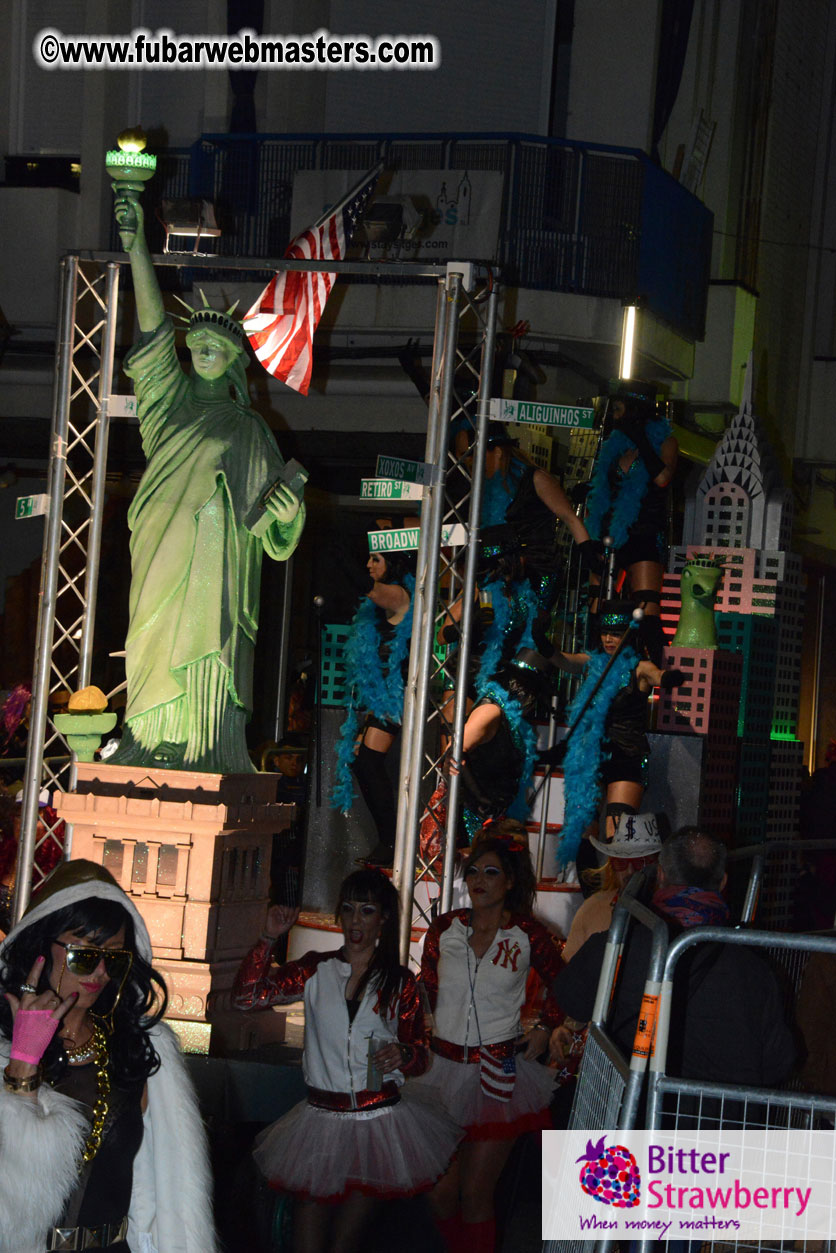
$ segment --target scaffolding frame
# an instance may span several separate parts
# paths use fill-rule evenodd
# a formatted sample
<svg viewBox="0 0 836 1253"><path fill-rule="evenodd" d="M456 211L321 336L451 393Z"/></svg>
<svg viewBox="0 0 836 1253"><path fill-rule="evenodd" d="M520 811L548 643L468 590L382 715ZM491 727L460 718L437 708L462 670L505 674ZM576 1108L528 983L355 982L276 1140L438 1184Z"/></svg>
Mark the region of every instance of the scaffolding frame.
<svg viewBox="0 0 836 1253"><path fill-rule="evenodd" d="M48 508L43 547L38 621L12 922L18 922L42 878L35 856L47 841L62 849L58 821L38 835L41 788L70 790L76 783L75 757L47 714L51 693L89 684L93 648L121 267L130 263L124 253L89 252L68 255L61 260L58 333L48 476ZM488 399L495 341L497 293L495 272L468 262L447 264L299 261L168 254L151 258L156 266L239 273L289 270L436 281L438 293L426 457L438 470L425 495L412 641L405 703L395 880L400 889L407 947L414 890L419 794L425 758L440 779L441 761L428 745L441 710L428 714L433 645L440 606L437 590L442 521L466 522L466 542L445 565L455 567L466 549L464 580L455 570L450 577L472 601L475 582L476 550L470 516L478 520L488 406L481 404L473 479L445 446L450 422L459 412L473 416L477 403ZM447 909L451 898L455 839L448 838L443 865L420 865L419 874L439 881ZM462 625L460 676L464 685L473 609L466 599ZM474 347L462 348L459 334L462 315L473 312L478 328ZM449 470L457 470L468 483L459 501L449 500L445 491ZM464 288L472 285L475 271L486 278L488 288L484 311L477 296ZM453 751L460 745L464 720L464 700L457 697ZM457 778L452 777L447 830L456 829ZM471 384L464 395L457 394L454 377L458 366ZM72 831L67 828L62 852L70 854ZM57 760L45 760L49 749L62 749Z"/></svg>

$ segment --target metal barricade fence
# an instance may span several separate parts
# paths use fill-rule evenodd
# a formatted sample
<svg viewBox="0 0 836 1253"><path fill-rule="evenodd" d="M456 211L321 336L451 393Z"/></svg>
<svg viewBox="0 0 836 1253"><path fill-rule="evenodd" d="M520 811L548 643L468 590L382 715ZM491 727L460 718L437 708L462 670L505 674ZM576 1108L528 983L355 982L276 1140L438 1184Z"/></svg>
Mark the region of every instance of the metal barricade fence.
<svg viewBox="0 0 836 1253"><path fill-rule="evenodd" d="M832 1129L836 1124L836 1097L793 1089L791 1077L786 1088L773 1089L678 1078L667 1073L673 986L676 964L684 953L698 944L717 943L761 950L766 959L780 957L783 968L789 972L792 995L796 994L807 958L816 951L836 959L836 938L814 935L792 935L750 930L732 930L721 927L697 927L687 930L669 945L664 965L654 1049L650 1063L646 1126L651 1129L686 1127L696 1129L701 1127L761 1130L774 1129ZM724 1248L783 1252L782 1243L756 1243L723 1239Z"/></svg>
<svg viewBox="0 0 836 1253"><path fill-rule="evenodd" d="M745 846L728 851L727 864L730 881L730 897L741 901L739 923L749 926L757 919L765 929L769 929L774 920L771 915L769 895L776 895L776 885L773 880L790 880L797 885L800 853L823 853L836 851L836 840L797 839L793 840L772 840L759 844ZM738 867L743 870L751 859L745 886L741 876L735 874Z"/></svg>
<svg viewBox="0 0 836 1253"><path fill-rule="evenodd" d="M668 933L665 923L636 899L646 880L645 872L633 876L616 904L607 940L595 1001L568 1127L593 1131L613 1128L628 1130L635 1126L654 1034L661 977L668 943ZM646 927L652 937L640 1017L630 1059L624 1057L607 1030L607 1020L619 974L625 939L631 919L635 925ZM604 1239L594 1242L581 1240L544 1242L542 1253L607 1253L613 1242Z"/></svg>

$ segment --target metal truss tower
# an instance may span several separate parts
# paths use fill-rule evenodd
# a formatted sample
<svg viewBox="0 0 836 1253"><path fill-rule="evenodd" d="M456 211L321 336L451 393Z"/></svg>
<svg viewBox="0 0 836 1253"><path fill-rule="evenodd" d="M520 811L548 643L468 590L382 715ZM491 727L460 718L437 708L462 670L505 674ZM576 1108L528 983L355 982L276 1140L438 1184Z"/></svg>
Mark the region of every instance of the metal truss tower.
<svg viewBox="0 0 836 1253"><path fill-rule="evenodd" d="M67 789L75 784L75 768L65 741L47 717L50 694L86 686L90 680L108 440L108 402L111 395L120 266L113 262L82 261L70 255L61 261L57 368L54 388L47 513L41 574L40 599L13 915L17 921L27 906L32 885L37 888L44 877L35 855L43 848L42 864L53 865L62 843L53 826L44 822L39 835L39 800L42 787Z"/></svg>
<svg viewBox="0 0 836 1253"><path fill-rule="evenodd" d="M414 626L404 706L394 881L401 897L401 959L406 962L414 922L425 926L436 909L448 911L452 902L460 778L454 767L461 757L476 584L478 526L481 504L491 382L494 363L498 293L492 274L484 291L465 290L462 274L450 273L438 296L426 454L430 481L424 492L413 611ZM442 782L447 788L445 819L436 823L436 850L420 850L419 825L426 801ZM460 637L456 646L455 674L442 652L435 648L448 606L461 600ZM464 431L467 437L457 443L453 431ZM449 739L449 763L443 750L444 739ZM449 692L456 691L450 717Z"/></svg>

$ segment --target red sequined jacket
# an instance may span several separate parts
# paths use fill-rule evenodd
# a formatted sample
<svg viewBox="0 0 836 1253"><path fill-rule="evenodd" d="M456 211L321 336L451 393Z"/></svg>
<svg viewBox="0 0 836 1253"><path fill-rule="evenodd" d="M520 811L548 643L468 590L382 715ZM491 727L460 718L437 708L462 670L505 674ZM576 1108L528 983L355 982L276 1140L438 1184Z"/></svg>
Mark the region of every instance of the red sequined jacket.
<svg viewBox="0 0 836 1253"><path fill-rule="evenodd" d="M300 959L279 967L271 966L272 945L263 939L250 950L240 967L233 986L233 1003L238 1010L261 1009L305 998L305 1033L303 1072L310 1091L340 1094L346 1099L330 1103L335 1107L349 1109L364 1108L394 1097L405 1076L422 1074L428 1064L428 1049L423 1013L415 977L403 967L401 989L395 1005L381 1008L375 987L367 987L352 1022L349 1017L345 994L352 967L336 952L309 952ZM385 1075L382 1093L368 1091L369 1038L374 1037L371 1052L393 1041L403 1045L407 1056L400 1068Z"/></svg>

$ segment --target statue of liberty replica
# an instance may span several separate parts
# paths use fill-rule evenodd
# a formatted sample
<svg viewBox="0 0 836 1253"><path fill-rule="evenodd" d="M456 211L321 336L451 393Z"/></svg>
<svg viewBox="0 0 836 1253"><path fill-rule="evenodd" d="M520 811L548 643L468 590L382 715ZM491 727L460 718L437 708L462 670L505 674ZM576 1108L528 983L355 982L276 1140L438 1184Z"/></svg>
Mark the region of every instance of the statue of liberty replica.
<svg viewBox="0 0 836 1253"><path fill-rule="evenodd" d="M173 322L167 317L145 236L139 182L113 176L115 197L114 211L122 242L131 262L140 335L125 361L125 371L133 380L146 468L129 512L131 567L130 620L126 644L127 704L122 744L110 761L115 764L225 773L252 772L244 731L252 711L252 675L258 616L261 554L285 561L297 547L306 516L302 500L282 479L284 464L269 426L249 405L245 371L247 358L242 327L231 315L204 305L190 312L185 342L191 354L191 371L183 370L176 353Z"/></svg>

